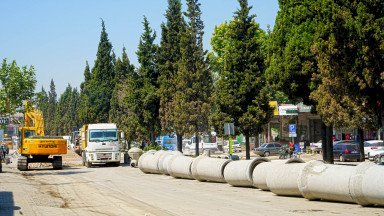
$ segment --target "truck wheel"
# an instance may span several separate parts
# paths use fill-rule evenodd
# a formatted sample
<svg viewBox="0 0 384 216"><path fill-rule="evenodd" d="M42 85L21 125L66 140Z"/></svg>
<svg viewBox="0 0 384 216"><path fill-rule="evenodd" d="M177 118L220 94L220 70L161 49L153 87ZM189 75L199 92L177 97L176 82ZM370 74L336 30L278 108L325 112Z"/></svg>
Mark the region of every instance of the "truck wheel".
<svg viewBox="0 0 384 216"><path fill-rule="evenodd" d="M86 161L85 166L88 168L92 167L92 163L91 162L87 162Z"/></svg>
<svg viewBox="0 0 384 216"><path fill-rule="evenodd" d="M53 168L53 169L57 170L62 169L62 157L60 156L53 156L52 164Z"/></svg>
<svg viewBox="0 0 384 216"><path fill-rule="evenodd" d="M27 157L21 156L19 157L18 158L17 166L18 170L23 171L27 171L28 169L28 161Z"/></svg>

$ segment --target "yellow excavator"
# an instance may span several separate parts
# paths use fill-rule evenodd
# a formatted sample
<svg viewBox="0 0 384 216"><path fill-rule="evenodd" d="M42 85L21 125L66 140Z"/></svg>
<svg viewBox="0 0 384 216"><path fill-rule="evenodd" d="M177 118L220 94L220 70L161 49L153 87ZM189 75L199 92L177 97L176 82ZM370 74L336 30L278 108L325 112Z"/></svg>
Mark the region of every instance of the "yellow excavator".
<svg viewBox="0 0 384 216"><path fill-rule="evenodd" d="M58 155L67 154L67 142L64 138L60 137L44 136L44 125L43 116L41 111L35 108L28 102L26 102L25 105L24 122L24 126L20 128L20 145L17 152L21 155L18 158L18 169L22 171L28 171L28 163L52 163L53 169L62 169L62 157ZM51 157L51 155L55 155Z"/></svg>

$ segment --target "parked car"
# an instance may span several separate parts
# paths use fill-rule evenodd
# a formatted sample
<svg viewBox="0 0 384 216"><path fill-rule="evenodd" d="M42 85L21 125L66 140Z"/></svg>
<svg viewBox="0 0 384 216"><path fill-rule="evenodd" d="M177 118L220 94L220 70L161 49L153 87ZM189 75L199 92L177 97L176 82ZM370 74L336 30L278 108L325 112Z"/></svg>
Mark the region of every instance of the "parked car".
<svg viewBox="0 0 384 216"><path fill-rule="evenodd" d="M384 148L380 148L382 149L375 149L369 152L369 156L368 159L371 160L375 160L375 157L376 159L379 155L384 154Z"/></svg>
<svg viewBox="0 0 384 216"><path fill-rule="evenodd" d="M359 147L358 143L354 142L339 142L333 146L333 153L334 159L337 159L342 162L347 161L352 161L352 160L356 161L360 161L360 154Z"/></svg>
<svg viewBox="0 0 384 216"><path fill-rule="evenodd" d="M374 150L383 149L384 149L384 142L381 140L369 140L364 142L364 150L365 158L374 158L370 156Z"/></svg>
<svg viewBox="0 0 384 216"><path fill-rule="evenodd" d="M270 155L279 155L279 152L282 146L278 143L266 143L264 144L263 144L259 147L258 148L254 148L254 153L258 155L268 157Z"/></svg>

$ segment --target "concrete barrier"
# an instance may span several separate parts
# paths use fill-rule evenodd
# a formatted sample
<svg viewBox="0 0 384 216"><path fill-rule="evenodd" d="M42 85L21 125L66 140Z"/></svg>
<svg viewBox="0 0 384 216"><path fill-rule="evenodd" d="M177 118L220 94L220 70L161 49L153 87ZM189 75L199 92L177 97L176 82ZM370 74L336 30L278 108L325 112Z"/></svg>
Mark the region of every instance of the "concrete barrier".
<svg viewBox="0 0 384 216"><path fill-rule="evenodd" d="M223 159L211 158L207 156L203 155L194 159L191 168L192 177L195 179L199 181L204 181L219 182L224 183L226 182L224 178L224 169L226 166L230 161L231 160Z"/></svg>
<svg viewBox="0 0 384 216"><path fill-rule="evenodd" d="M353 175L351 179L349 187L352 196L356 203L363 206L384 206L384 165L380 165L369 162L359 164L356 168L356 172Z"/></svg>
<svg viewBox="0 0 384 216"><path fill-rule="evenodd" d="M186 156L175 156L170 159L168 166L168 173L173 177L177 178L194 179L192 176L191 170L191 166L193 161L193 158Z"/></svg>
<svg viewBox="0 0 384 216"><path fill-rule="evenodd" d="M356 167L354 166L337 165L331 164L327 164L321 161L311 161L307 163L306 162L305 166L301 171L298 183L300 192L301 192L303 197L310 200L323 200L353 203L355 202L350 192L350 188L349 183L352 176L356 171Z"/></svg>
<svg viewBox="0 0 384 216"><path fill-rule="evenodd" d="M299 176L302 170L306 165L304 161L298 158L294 158L287 161L286 163L275 166L273 171L268 172L266 180L267 186L271 192L277 195L288 196L297 196L301 197L302 195L299 189L298 182L300 176Z"/></svg>
<svg viewBox="0 0 384 216"><path fill-rule="evenodd" d="M273 161L269 162L262 163L255 167L253 171L252 178L253 182L253 186L257 188L262 190L269 191L269 189L267 185L267 176L269 172L274 172L275 168L276 167L283 164L287 162L287 160L271 160Z"/></svg>
<svg viewBox="0 0 384 216"><path fill-rule="evenodd" d="M259 164L263 162L270 162L270 160L266 158L257 158L253 160L243 160L233 161L226 165L225 169L224 170L224 175L225 181L229 184L233 186L246 187L253 187L253 172L255 167Z"/></svg>

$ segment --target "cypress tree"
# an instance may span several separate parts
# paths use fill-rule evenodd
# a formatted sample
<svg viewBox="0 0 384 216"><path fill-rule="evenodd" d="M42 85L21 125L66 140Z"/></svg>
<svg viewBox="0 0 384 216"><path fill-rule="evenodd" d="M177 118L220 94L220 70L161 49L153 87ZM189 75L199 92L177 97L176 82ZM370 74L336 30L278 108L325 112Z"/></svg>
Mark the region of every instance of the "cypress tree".
<svg viewBox="0 0 384 216"><path fill-rule="evenodd" d="M94 113L90 112L90 106L91 102L89 101L91 77L92 77L88 61L86 61L86 66L84 72L84 82L81 83L80 88L80 101L77 109L77 113L80 125L91 123L92 123L92 119L94 119Z"/></svg>
<svg viewBox="0 0 384 216"><path fill-rule="evenodd" d="M175 94L175 76L178 70L178 63L181 57L180 44L181 35L185 30L185 22L182 15L181 8L181 4L180 0L168 0L168 8L165 15L167 21L161 25L162 33L158 57L158 67L160 75L159 80L160 110L159 109L162 130L168 132L176 132L178 143L178 150L181 151L182 135L181 131L177 131L173 123L174 119L173 112L173 102Z"/></svg>
<svg viewBox="0 0 384 216"><path fill-rule="evenodd" d="M145 128L145 135L150 137L151 144L155 142L157 133L160 131L160 126L159 113L160 101L159 97L157 93L158 89L158 82L159 73L156 67L156 55L158 48L154 43L154 41L156 38L156 32L152 33L152 29L150 28L149 23L146 17L144 17L143 25L144 27L144 31L140 39L137 52L136 52L140 66L138 70L138 74L140 81L140 86L139 84L141 98L140 98L142 118L142 128Z"/></svg>
<svg viewBox="0 0 384 216"><path fill-rule="evenodd" d="M115 84L115 74L113 68L112 45L109 41L107 32L106 31L104 22L102 19L102 29L98 48L97 57L95 61L95 64L92 70L91 79L89 85L89 94L90 110L94 115L92 119L90 119L93 123L108 122L109 118L110 102Z"/></svg>
<svg viewBox="0 0 384 216"><path fill-rule="evenodd" d="M57 125L55 121L56 114L57 100L57 95L54 81L51 79L50 85L50 89L48 93L48 107L47 114L45 117L45 133L48 135L57 135Z"/></svg>
<svg viewBox="0 0 384 216"><path fill-rule="evenodd" d="M175 120L174 121L175 128L179 131L189 134L195 134L196 140L196 155L199 156L199 149L198 142L199 134L204 132L210 134L210 130L208 126L208 119L211 107L209 98L212 92L212 79L207 62L205 58L206 51L205 53L203 46L203 31L204 25L201 16L200 3L196 0L188 0L187 3L188 8L185 14L188 19L188 24L186 29L181 38L181 58L178 67L178 72L175 78L176 92L173 103Z"/></svg>

